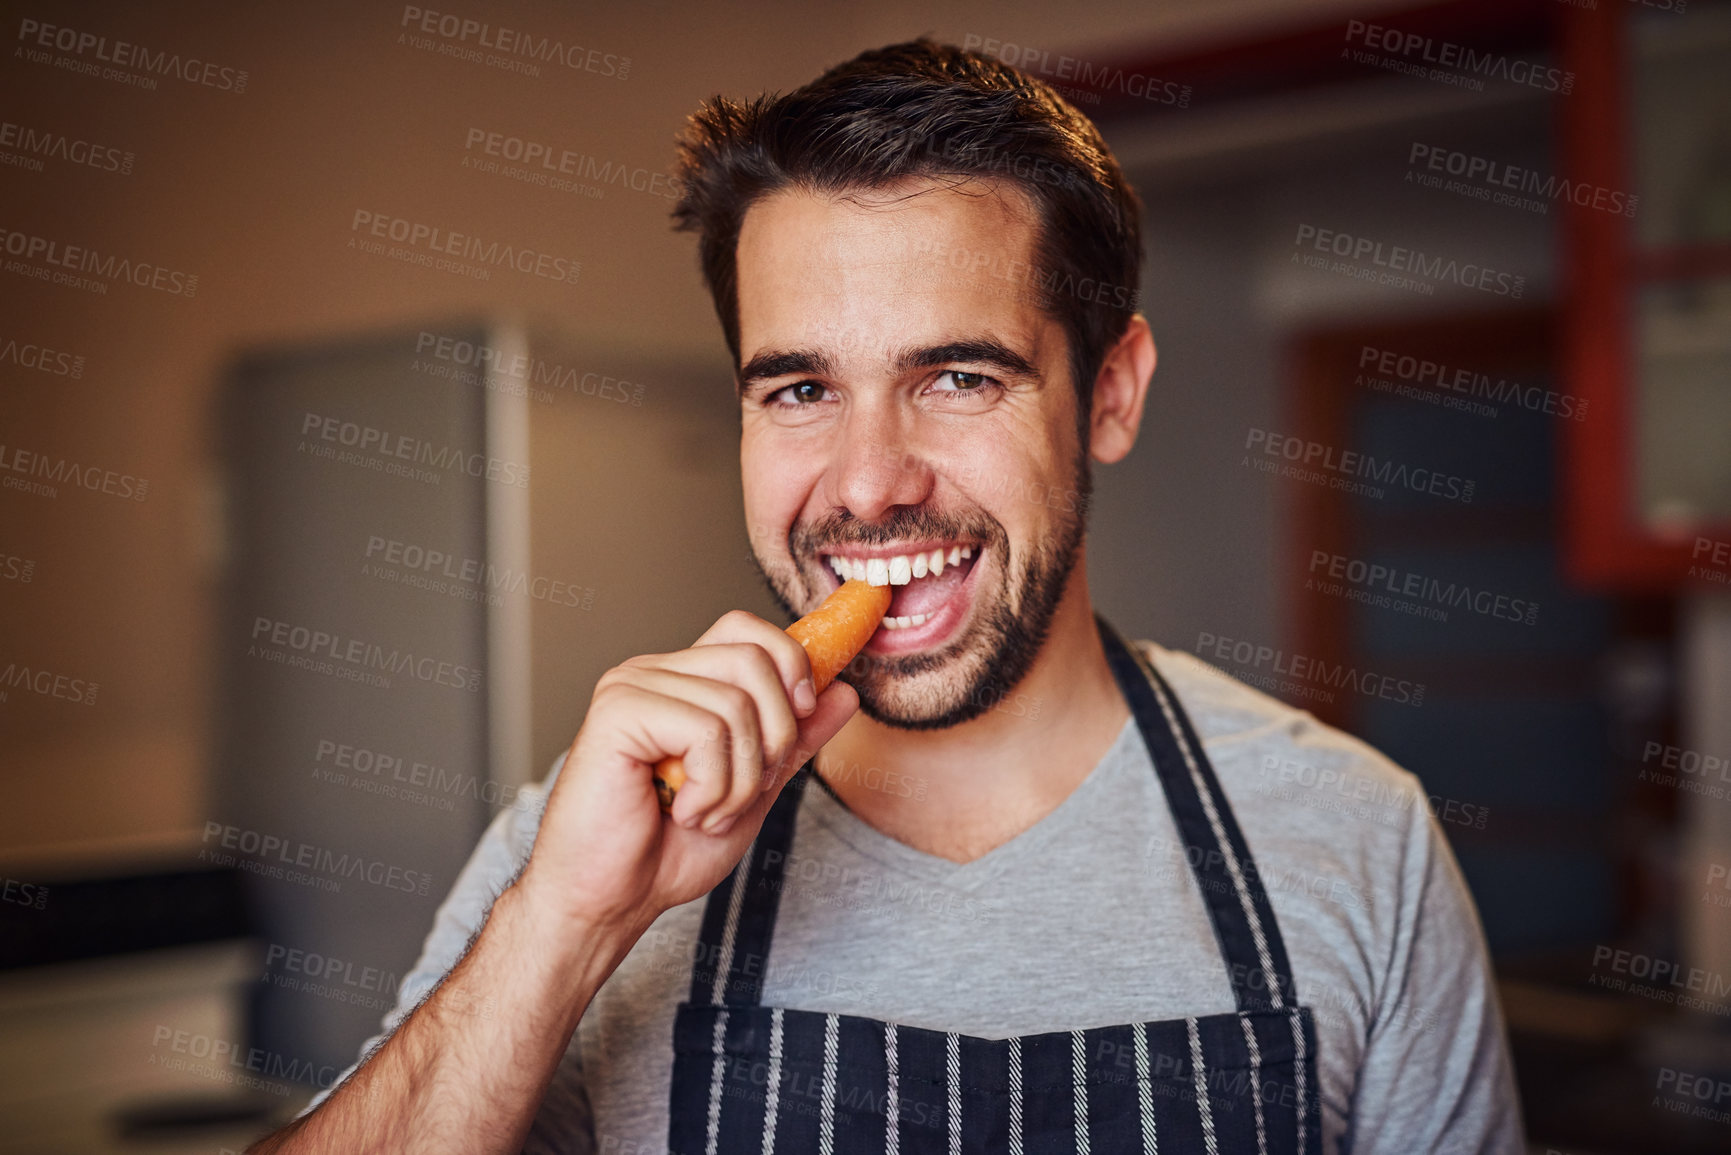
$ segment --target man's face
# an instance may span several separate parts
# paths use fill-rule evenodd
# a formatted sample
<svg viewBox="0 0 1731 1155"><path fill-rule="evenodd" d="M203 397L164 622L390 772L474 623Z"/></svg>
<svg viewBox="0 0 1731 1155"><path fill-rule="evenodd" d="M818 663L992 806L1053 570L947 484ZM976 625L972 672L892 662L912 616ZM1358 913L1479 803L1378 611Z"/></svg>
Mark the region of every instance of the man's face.
<svg viewBox="0 0 1731 1155"><path fill-rule="evenodd" d="M1023 677L1039 651L1080 549L1088 478L1062 326L1038 307L1030 271L1037 225L1034 206L1015 188L911 181L892 189L836 196L785 190L749 209L738 244L744 498L752 548L773 594L789 613L807 613L858 567L885 565L894 585L889 616L847 674L869 717L911 730L952 726L988 709Z"/></svg>

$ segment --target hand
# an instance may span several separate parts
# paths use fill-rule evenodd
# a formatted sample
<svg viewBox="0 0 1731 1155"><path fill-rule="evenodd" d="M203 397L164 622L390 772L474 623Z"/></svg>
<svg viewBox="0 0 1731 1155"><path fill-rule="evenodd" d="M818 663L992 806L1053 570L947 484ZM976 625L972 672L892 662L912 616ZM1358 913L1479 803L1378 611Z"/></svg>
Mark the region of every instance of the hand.
<svg viewBox="0 0 1731 1155"><path fill-rule="evenodd" d="M785 631L745 611L722 616L689 650L632 658L604 674L550 796L530 862L519 882L538 910L570 927L631 926L642 932L662 911L706 894L737 864L786 781L852 717L859 703L854 689L838 681L814 698L806 652ZM666 756L681 756L688 776L669 815L660 811L651 772Z"/></svg>

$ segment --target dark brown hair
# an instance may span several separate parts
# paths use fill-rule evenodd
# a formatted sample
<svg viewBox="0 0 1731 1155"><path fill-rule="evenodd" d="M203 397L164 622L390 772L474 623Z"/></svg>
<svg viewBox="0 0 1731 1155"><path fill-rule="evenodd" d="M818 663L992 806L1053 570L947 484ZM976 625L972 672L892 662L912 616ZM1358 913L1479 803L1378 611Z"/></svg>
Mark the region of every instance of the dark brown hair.
<svg viewBox="0 0 1731 1155"><path fill-rule="evenodd" d="M701 268L736 365L741 364L735 251L745 213L758 199L793 186L828 193L880 188L910 176L997 179L1012 182L1032 198L1040 217L1034 256L1036 299L1066 330L1082 428L1086 427L1093 383L1108 347L1121 335L1135 309L1141 261L1139 202L1093 123L1044 83L998 60L924 38L863 53L791 93L761 96L747 104L714 96L693 115L679 141L679 199L673 213L678 230L698 233Z"/></svg>

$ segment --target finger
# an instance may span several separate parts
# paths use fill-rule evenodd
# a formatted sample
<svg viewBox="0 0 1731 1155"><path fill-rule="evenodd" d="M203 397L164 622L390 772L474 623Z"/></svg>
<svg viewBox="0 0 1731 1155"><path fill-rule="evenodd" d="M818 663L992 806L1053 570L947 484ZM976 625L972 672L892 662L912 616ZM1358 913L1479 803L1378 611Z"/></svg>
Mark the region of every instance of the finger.
<svg viewBox="0 0 1731 1155"><path fill-rule="evenodd" d="M674 820L687 827L699 825L710 831L716 823L731 820L760 789L764 762L757 703L750 692L730 682L663 668L639 666L621 672L621 681L697 705L720 719L721 725L706 732L700 744L687 749L669 749L664 752L682 757L689 780L678 791L673 810ZM772 681L770 693L780 696L780 686Z"/></svg>
<svg viewBox="0 0 1731 1155"><path fill-rule="evenodd" d="M859 701L857 693L851 686L836 681L818 697L818 703L812 714L801 726L801 737L780 767L772 767L764 791L731 829L735 833L748 824L753 831L759 826L785 786L799 769L851 719L858 710Z"/></svg>
<svg viewBox="0 0 1731 1155"><path fill-rule="evenodd" d="M763 744L762 760L772 765L781 761L793 747L798 735L798 722L784 682L770 654L756 643L716 643L668 654L646 656L626 664L639 668L666 669L737 685L748 692L756 702L760 732Z"/></svg>
<svg viewBox="0 0 1731 1155"><path fill-rule="evenodd" d="M795 713L800 716L808 715L815 706L815 693L808 695L800 690L800 682L810 683L811 676L810 661L803 647L784 630L748 611L734 610L724 615L694 643L694 648L732 643L751 643L761 646L768 654L778 671L788 698L794 705Z"/></svg>
<svg viewBox="0 0 1731 1155"><path fill-rule="evenodd" d="M604 676L592 699L589 716L574 743L572 759L584 745L619 768L620 774L629 776L631 789L655 800L655 789L644 767L654 767L670 755L684 758L690 779L677 800L688 810L700 803L705 788L712 788L715 777L731 771L716 764L717 754L724 754L730 744L727 723L722 716L680 693L665 693L670 683L662 681L662 691L652 688L640 670L623 677L624 671L617 668ZM685 809L674 820L690 820ZM570 778L562 774L556 788Z"/></svg>
<svg viewBox="0 0 1731 1155"><path fill-rule="evenodd" d="M766 788L734 822L718 833L717 841L730 847L734 862L759 830L768 813L795 772L851 718L858 708L858 697L852 687L838 682L829 687L819 698L817 707L802 729L805 735L782 767L783 772L771 776Z"/></svg>

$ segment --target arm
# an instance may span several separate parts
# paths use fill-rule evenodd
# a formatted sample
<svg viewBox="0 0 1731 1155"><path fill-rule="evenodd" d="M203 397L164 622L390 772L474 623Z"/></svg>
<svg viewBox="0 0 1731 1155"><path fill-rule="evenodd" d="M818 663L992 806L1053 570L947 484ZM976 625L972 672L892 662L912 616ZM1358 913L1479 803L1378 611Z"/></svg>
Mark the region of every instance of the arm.
<svg viewBox="0 0 1731 1155"><path fill-rule="evenodd" d="M346 1151L519 1151L535 1111L589 1001L645 927L631 925L552 925L539 915L529 890L513 885L500 896L474 944L434 992L365 1064L316 1110L251 1150L259 1152Z"/></svg>
<svg viewBox="0 0 1731 1155"><path fill-rule="evenodd" d="M443 982L361 1066L316 1109L252 1149L258 1152L518 1151L573 1032L597 990L660 912L708 893L738 862L790 774L853 715L858 697L843 683L813 696L805 651L783 631L747 613L726 615L689 650L632 659L604 675L548 799L533 851L520 877L501 894L471 947ZM651 779L652 767L669 754L683 757L689 778L670 815L661 813Z"/></svg>
<svg viewBox="0 0 1731 1155"><path fill-rule="evenodd" d="M1400 885L1396 936L1354 1094L1346 1150L1361 1155L1425 1152L1467 1152L1518 1155L1525 1150L1518 1100L1495 981L1476 910L1455 859L1435 819L1421 802L1412 808Z"/></svg>

